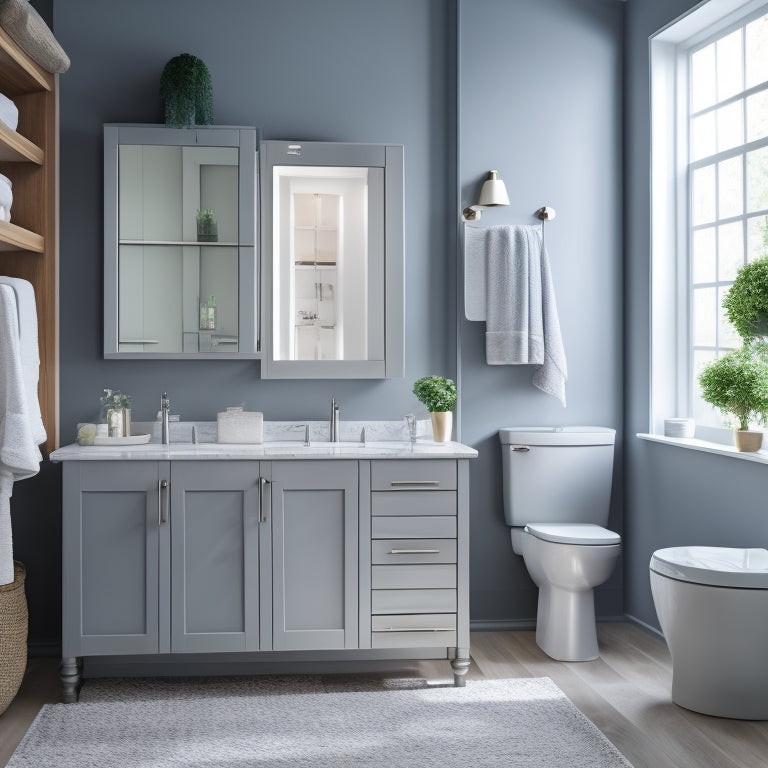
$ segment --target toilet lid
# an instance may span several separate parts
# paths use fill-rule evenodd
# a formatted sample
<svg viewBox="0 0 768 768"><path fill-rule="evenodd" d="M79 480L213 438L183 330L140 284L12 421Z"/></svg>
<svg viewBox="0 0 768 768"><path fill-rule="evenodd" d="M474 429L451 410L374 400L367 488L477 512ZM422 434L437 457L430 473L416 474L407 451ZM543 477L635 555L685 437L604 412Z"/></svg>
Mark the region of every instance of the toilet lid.
<svg viewBox="0 0 768 768"><path fill-rule="evenodd" d="M527 532L542 540L558 543L588 545L604 545L619 544L621 540L619 534L593 524L561 524L529 523L524 527Z"/></svg>
<svg viewBox="0 0 768 768"><path fill-rule="evenodd" d="M768 550L760 548L736 548L691 546L660 549L653 553L650 563L650 569L658 574L680 580L706 585L741 588L768 589Z"/></svg>

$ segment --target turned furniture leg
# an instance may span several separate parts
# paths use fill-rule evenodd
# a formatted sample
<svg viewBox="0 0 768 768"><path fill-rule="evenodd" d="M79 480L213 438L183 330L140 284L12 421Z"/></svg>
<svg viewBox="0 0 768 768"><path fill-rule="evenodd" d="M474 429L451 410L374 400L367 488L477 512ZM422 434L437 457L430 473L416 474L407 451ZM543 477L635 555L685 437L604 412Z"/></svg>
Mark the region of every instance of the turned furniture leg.
<svg viewBox="0 0 768 768"><path fill-rule="evenodd" d="M469 649L458 648L456 656L451 663L454 675L454 687L465 687L466 683L466 676L471 662L470 659Z"/></svg>
<svg viewBox="0 0 768 768"><path fill-rule="evenodd" d="M64 703L76 703L78 699L80 684L81 686L81 667L80 660L76 657L63 657L60 666L60 676L62 687L62 698Z"/></svg>

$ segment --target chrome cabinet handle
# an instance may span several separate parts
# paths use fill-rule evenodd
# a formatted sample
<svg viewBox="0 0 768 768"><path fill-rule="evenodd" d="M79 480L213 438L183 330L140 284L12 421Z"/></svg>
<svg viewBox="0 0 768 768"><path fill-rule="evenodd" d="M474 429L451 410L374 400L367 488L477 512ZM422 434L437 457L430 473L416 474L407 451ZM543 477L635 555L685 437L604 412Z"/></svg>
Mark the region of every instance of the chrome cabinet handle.
<svg viewBox="0 0 768 768"><path fill-rule="evenodd" d="M456 631L454 627L400 627L402 628L394 627L384 627L384 628L373 630L375 632L450 632Z"/></svg>
<svg viewBox="0 0 768 768"><path fill-rule="evenodd" d="M391 483L392 486L415 485L418 486L434 486L439 485L439 480L392 480Z"/></svg>
<svg viewBox="0 0 768 768"><path fill-rule="evenodd" d="M402 554L437 554L441 551L438 549L392 549L388 552L393 555Z"/></svg>
<svg viewBox="0 0 768 768"><path fill-rule="evenodd" d="M522 446L515 446L513 449L514 452L528 452L530 451L530 447L521 445Z"/></svg>
<svg viewBox="0 0 768 768"><path fill-rule="evenodd" d="M167 492L168 484L167 480L158 480L158 524L161 525L167 523L167 510L166 506L163 502L164 491Z"/></svg>
<svg viewBox="0 0 768 768"><path fill-rule="evenodd" d="M266 508L264 503L263 494L264 486L271 482L265 478L261 477L259 479L259 492L258 496L259 514L259 522L267 522L267 515Z"/></svg>

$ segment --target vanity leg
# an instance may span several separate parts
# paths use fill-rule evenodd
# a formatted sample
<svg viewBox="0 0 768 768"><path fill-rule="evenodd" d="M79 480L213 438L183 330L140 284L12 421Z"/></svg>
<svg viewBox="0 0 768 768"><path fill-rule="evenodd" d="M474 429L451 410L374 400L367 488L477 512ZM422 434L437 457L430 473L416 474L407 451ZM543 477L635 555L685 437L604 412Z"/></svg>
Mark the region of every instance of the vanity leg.
<svg viewBox="0 0 768 768"><path fill-rule="evenodd" d="M468 648L458 648L456 652L456 657L450 662L453 669L454 677L454 687L465 687L466 683L466 676L471 662Z"/></svg>
<svg viewBox="0 0 768 768"><path fill-rule="evenodd" d="M64 703L76 703L78 699L80 684L81 686L81 660L76 657L63 657L60 666L60 676L62 687L62 699Z"/></svg>

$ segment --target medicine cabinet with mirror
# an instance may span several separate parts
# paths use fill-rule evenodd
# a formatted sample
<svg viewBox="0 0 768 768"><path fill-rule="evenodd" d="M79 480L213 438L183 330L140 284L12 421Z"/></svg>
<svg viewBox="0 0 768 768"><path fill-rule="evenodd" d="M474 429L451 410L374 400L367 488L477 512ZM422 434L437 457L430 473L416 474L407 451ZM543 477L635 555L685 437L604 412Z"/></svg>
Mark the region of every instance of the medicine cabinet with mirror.
<svg viewBox="0 0 768 768"><path fill-rule="evenodd" d="M104 357L109 358L230 358L258 356L257 212L257 129L230 127L175 129L154 125L106 125L104 129L105 269L104 326Z"/></svg>
<svg viewBox="0 0 768 768"><path fill-rule="evenodd" d="M386 378L404 376L403 147L394 145L270 141L259 142L256 128L224 127L170 128L158 125L105 125L104 215L105 233L104 357L109 358L165 359L260 358L262 378Z"/></svg>
<svg viewBox="0 0 768 768"><path fill-rule="evenodd" d="M403 376L403 150L401 146L333 143L264 141L260 147L262 190L262 323L264 347L262 363L262 378L387 378Z"/></svg>

